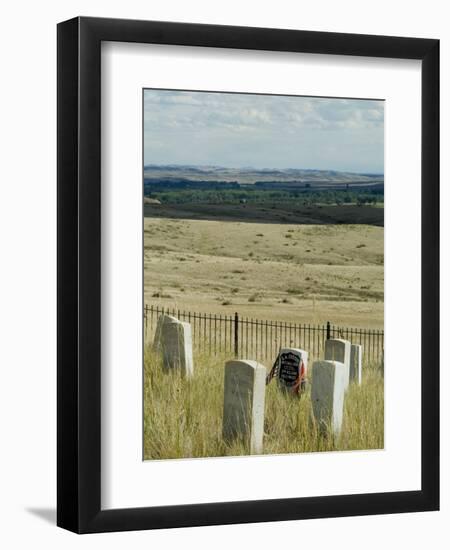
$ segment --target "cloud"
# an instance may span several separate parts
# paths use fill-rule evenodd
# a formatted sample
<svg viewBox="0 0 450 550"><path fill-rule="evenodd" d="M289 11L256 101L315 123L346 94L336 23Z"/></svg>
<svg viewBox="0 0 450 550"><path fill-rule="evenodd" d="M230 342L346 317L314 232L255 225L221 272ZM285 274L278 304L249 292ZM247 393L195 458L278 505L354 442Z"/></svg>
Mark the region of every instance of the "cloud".
<svg viewBox="0 0 450 550"><path fill-rule="evenodd" d="M231 129L235 126L242 129L242 127L276 130L286 130L286 124L297 129L305 128L336 129L343 128L356 129L378 127L383 124L384 106L382 101L355 100L243 94L146 90L144 94L144 104L145 122L158 128L175 127L196 128L200 126Z"/></svg>
<svg viewBox="0 0 450 550"><path fill-rule="evenodd" d="M308 158L318 158L321 149L326 156L327 151L338 151L350 163L356 149L364 149L370 165L383 166L384 101L226 93L154 90L144 90L144 147L146 158L153 158L163 151L166 143L167 150L162 157L180 156L180 147L192 156L191 163L196 163L195 158L216 155L208 162L222 164L240 158L238 149L245 150L248 158L247 165L263 163L262 155L268 152L286 150L292 151L290 160L280 153L278 158L265 159L267 167L282 162L305 161L305 155L295 151L299 146L310 152ZM151 144L157 134L159 145L152 150ZM195 151L194 143L203 148L201 155ZM345 143L352 144L352 148L344 149ZM335 163L334 153L329 157Z"/></svg>

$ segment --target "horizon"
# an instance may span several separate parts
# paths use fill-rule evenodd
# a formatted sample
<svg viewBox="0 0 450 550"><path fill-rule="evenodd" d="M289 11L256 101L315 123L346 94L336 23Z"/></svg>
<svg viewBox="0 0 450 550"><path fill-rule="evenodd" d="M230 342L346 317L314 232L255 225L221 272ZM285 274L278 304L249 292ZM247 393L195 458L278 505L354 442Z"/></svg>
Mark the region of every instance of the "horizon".
<svg viewBox="0 0 450 550"><path fill-rule="evenodd" d="M216 164L198 164L176 163L167 163L163 164L157 163L149 163L143 165L144 169L150 167L165 168L169 167L182 168L204 168L215 169L219 168L228 170L257 171L261 172L266 171L286 171L290 170L303 171L332 172L343 173L357 175L369 175L384 176L384 171L380 172L376 171L360 171L356 172L349 170L330 168L316 168L287 166L282 168L280 167L269 167L267 166L259 168L254 166L227 166Z"/></svg>
<svg viewBox="0 0 450 550"><path fill-rule="evenodd" d="M233 169L276 170L322 170L360 174L384 174L384 100L352 99L217 92L162 90L145 89L143 93L143 143L144 165L205 166Z"/></svg>

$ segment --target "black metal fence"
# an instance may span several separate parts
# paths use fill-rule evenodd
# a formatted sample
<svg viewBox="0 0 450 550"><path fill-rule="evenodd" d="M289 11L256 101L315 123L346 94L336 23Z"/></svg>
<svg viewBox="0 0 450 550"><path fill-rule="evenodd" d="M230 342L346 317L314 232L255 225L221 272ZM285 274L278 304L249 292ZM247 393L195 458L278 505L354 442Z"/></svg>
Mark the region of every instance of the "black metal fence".
<svg viewBox="0 0 450 550"><path fill-rule="evenodd" d="M146 341L152 340L159 316L163 314L171 315L182 321L186 321L191 324L194 350L211 354L227 354L269 363L275 359L280 347L296 347L308 351L310 361L324 357L324 340L331 338L342 338L363 346L364 363L381 362L384 345L384 330L351 328L332 325L329 321L326 325L291 323L279 321L260 320L241 316L237 313L228 315L193 312L153 305L144 305L144 332Z"/></svg>

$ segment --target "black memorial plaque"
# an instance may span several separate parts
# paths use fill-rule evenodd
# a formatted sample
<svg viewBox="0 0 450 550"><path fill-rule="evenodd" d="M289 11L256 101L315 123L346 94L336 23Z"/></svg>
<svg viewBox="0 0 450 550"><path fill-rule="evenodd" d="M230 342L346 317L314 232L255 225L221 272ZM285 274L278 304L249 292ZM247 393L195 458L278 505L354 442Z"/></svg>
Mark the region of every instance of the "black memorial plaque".
<svg viewBox="0 0 450 550"><path fill-rule="evenodd" d="M280 383L285 387L291 389L297 389L300 383L302 359L301 359L300 355L290 352L281 353L279 359L279 373L278 375Z"/></svg>

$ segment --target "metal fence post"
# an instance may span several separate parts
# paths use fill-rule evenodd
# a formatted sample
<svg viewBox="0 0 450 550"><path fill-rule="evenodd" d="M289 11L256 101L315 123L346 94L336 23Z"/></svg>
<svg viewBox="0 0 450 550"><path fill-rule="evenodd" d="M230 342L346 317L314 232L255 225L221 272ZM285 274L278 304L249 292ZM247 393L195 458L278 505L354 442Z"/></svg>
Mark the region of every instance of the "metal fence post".
<svg viewBox="0 0 450 550"><path fill-rule="evenodd" d="M145 318L145 323L144 338L144 342L147 337L148 329L148 306L146 303L145 308L144 316Z"/></svg>
<svg viewBox="0 0 450 550"><path fill-rule="evenodd" d="M331 339L331 326L329 321L327 321L326 330L326 338L327 340Z"/></svg>
<svg viewBox="0 0 450 550"><path fill-rule="evenodd" d="M238 357L239 344L238 339L238 331L239 317L237 312L235 312L234 323L234 349L235 357Z"/></svg>

